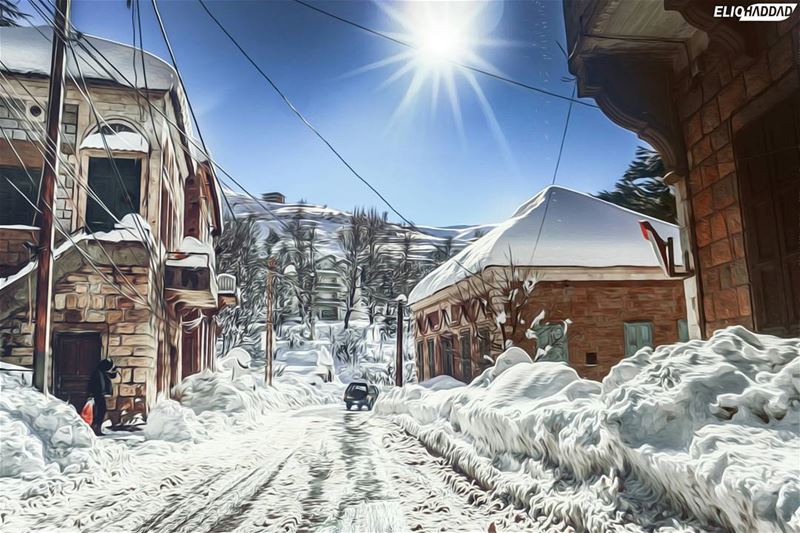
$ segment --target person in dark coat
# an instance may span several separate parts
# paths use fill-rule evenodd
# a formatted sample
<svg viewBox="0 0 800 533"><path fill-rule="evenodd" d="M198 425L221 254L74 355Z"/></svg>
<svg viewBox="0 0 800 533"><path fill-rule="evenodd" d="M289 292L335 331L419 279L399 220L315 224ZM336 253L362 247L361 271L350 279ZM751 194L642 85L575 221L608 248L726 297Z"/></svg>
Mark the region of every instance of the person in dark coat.
<svg viewBox="0 0 800 533"><path fill-rule="evenodd" d="M116 377L117 373L113 363L110 359L103 359L97 364L90 377L88 387L89 396L93 398L94 404L92 428L97 436L102 435L101 428L105 418L106 412L106 396L111 396L113 392L112 385L112 379Z"/></svg>

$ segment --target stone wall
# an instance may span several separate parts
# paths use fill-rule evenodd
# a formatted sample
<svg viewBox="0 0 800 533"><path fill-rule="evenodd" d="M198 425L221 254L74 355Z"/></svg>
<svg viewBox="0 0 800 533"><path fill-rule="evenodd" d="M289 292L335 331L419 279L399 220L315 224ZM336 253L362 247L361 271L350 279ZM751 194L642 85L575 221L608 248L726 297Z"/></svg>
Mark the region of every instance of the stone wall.
<svg viewBox="0 0 800 533"><path fill-rule="evenodd" d="M32 251L27 245L27 243L38 243L38 230L34 228L24 228L0 227L0 278L5 277L17 272L21 266L29 262L31 257Z"/></svg>
<svg viewBox="0 0 800 533"><path fill-rule="evenodd" d="M736 131L741 128L747 115L768 110L759 103L768 93L788 95L800 89L798 74L800 39L795 26L788 25L770 25L766 39L769 45L751 62L740 66L741 58L703 55L703 78L691 79L688 71L679 77L673 92L683 132L689 166L688 186L693 214L694 236L698 250L698 266L703 296L703 313L705 320L705 334L709 335L715 330L735 323L754 329L750 285L744 243L738 180L732 138ZM774 99L764 98L765 106Z"/></svg>
<svg viewBox="0 0 800 533"><path fill-rule="evenodd" d="M683 284L680 280L641 281L539 282L522 314L527 325L541 312L545 311L545 322L558 322L568 319L572 321L568 328L569 363L582 377L599 380L607 374L609 369L625 356L624 322L653 322L654 346L678 342L678 321L686 318ZM473 336L472 364L473 376L461 376L458 361L453 364L455 377L469 381L485 367L477 350L477 331L483 329L490 330L492 338L492 355L496 357L502 350L501 335L492 322L484 317L472 325L463 320L455 324L443 324L439 330L416 335L415 341L423 341L426 351L428 338L436 339L436 375L443 372L441 357L441 336L449 334L455 335L454 351L460 353L459 334L469 327ZM532 354L536 352L536 342L525 337L525 325L513 337L514 344ZM421 309L414 309L415 316L449 308L450 302L439 301ZM596 353L597 363L590 365L585 362L587 352ZM426 352L417 356L417 360L427 362L428 356Z"/></svg>
<svg viewBox="0 0 800 533"><path fill-rule="evenodd" d="M116 260L118 270L100 261L98 245L94 243L87 246L87 252L95 261L99 273L85 263L54 281L52 325L54 339L59 333L96 332L101 336L101 357L110 357L120 370L114 385L114 396L107 399L110 419L115 423L127 419L134 413L144 413L156 396L155 373L157 354L156 330L158 320L147 306L131 298L134 294L128 283L147 299L152 283L144 251L133 261L123 262L124 257L132 257L127 249L131 244L116 245L104 243L105 250ZM32 326L28 308L23 307L1 322L0 333L10 333L14 345L11 357L2 357L5 362L27 366L33 365ZM21 281L15 290L26 291L25 281ZM125 294L120 294L120 287Z"/></svg>

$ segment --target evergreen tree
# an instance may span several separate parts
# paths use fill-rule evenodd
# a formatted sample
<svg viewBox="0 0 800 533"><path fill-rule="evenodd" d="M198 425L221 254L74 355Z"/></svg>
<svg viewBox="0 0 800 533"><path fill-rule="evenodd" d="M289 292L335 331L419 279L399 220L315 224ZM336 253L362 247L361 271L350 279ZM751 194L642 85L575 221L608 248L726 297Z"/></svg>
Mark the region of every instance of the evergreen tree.
<svg viewBox="0 0 800 533"><path fill-rule="evenodd" d="M8 27L19 26L21 22L30 18L30 15L22 11L18 6L18 2L14 0L0 0L0 27Z"/></svg>
<svg viewBox="0 0 800 533"><path fill-rule="evenodd" d="M630 164L623 176L617 182L613 191L600 191L596 197L658 219L673 223L677 222L677 215L675 199L670 189L662 180L665 171L662 159L657 152L643 147L637 147L635 158Z"/></svg>

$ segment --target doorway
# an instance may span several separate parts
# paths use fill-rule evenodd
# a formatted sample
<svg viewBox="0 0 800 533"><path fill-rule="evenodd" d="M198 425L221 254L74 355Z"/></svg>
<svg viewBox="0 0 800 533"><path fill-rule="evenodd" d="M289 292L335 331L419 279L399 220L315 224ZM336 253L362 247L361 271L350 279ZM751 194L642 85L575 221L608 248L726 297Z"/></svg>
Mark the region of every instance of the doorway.
<svg viewBox="0 0 800 533"><path fill-rule="evenodd" d="M54 393L57 397L74 406L79 410L83 407L88 394L88 384L91 373L100 361L102 344L100 334L96 332L88 332L86 333L57 333L55 337L53 358L54 376Z"/></svg>
<svg viewBox="0 0 800 533"><path fill-rule="evenodd" d="M800 93L777 105L759 118L750 123L737 133L734 140L740 195L745 248L752 300L752 308L755 330L762 333L792 337L800 335L800 218Z"/></svg>

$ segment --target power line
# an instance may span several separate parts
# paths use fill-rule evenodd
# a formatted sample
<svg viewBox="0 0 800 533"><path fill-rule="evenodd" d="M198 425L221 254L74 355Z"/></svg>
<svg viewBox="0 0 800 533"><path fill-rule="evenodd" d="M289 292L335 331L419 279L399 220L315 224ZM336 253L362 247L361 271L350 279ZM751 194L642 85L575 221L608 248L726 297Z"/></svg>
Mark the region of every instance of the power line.
<svg viewBox="0 0 800 533"><path fill-rule="evenodd" d="M203 0L197 0L209 16L242 54L278 94L289 108L336 156L348 169L351 173L368 187L375 194L398 216L406 223L413 226L413 223L405 217L368 181L355 170L350 164L334 147L305 117L292 103L285 94L261 68L222 24L210 11Z"/></svg>
<svg viewBox="0 0 800 533"><path fill-rule="evenodd" d="M109 261L116 272L121 276L123 280L140 298L144 298L135 288L111 257L103 245L98 240L98 244L106 257ZM21 163L22 167L32 184L35 185L35 181L30 174L27 167L6 133L5 128L0 127L0 129L18 160ZM14 108L15 112L27 122L33 132L36 126L28 119L24 115L24 108L21 113L18 108ZM36 145L36 139L32 137L29 131L25 130L26 135L42 156L44 156L44 152ZM68 163L64 161L62 155L58 154L59 159L65 164L65 168L67 172L71 172ZM66 230L63 229L58 218L54 217L54 219L59 226L59 232L66 234ZM68 196L68 200L73 206L77 210L77 206L70 196ZM7 104L12 106L15 104L10 100L6 100ZM8 180L11 185L19 192L21 193L13 183ZM71 176L77 183L78 181L73 172ZM40 212L34 204L34 208L37 213ZM48 209L52 209L52 207L48 205ZM146 304L143 299L141 303ZM3 74L4 79L8 79ZM90 262L92 260L87 258Z"/></svg>
<svg viewBox="0 0 800 533"><path fill-rule="evenodd" d="M523 88L545 95L579 104L587 107L600 109L598 106L575 98L574 95L569 97L519 81L467 64L451 59L447 59L448 62L462 68ZM296 3L321 14L397 44L418 51L419 47L413 44L355 22L315 6L302 0L294 0Z"/></svg>
<svg viewBox="0 0 800 533"><path fill-rule="evenodd" d="M124 293L119 286L118 286L105 275L88 255L85 251L81 250L74 238L63 227L60 221L57 217L53 217L57 230L69 240L73 246L87 262L91 268L122 296L137 302L150 308L150 306L138 290L128 281L131 289L140 299L139 300ZM11 148L31 183L36 184L23 160L11 142L4 127L0 127L4 138ZM29 199L9 179L8 181L11 185L36 212L40 212L36 205ZM127 278L119 271L119 267L111 260L112 265L127 282ZM46 205L46 208L53 212L53 205ZM106 254L105 249L100 245Z"/></svg>
<svg viewBox="0 0 800 533"><path fill-rule="evenodd" d="M176 57L166 31L156 0L152 0L152 6L158 22L161 33L168 50L172 63L185 94L188 108L196 129L201 143L203 147L203 151L208 155L209 151L203 137L197 117L188 95L188 91L180 70L178 66ZM220 191L226 204L232 215L235 219L235 214L230 203L221 186ZM141 46L141 18L139 21L140 41ZM136 0L137 7L139 0Z"/></svg>
<svg viewBox="0 0 800 533"><path fill-rule="evenodd" d="M286 223L276 215L255 196L248 190L217 161L196 142L191 137L187 132L164 112L146 98L145 99L149 107L162 117L165 121L183 135L185 141L199 151L213 166L227 177L271 217L286 229ZM140 89L110 60L83 34L76 29L79 39L75 42L81 49L99 68L103 72L113 80L117 80L117 76L124 81L124 84L131 88L140 96L144 96ZM182 150L191 156L188 146L181 146ZM103 63L96 57L101 56Z"/></svg>

